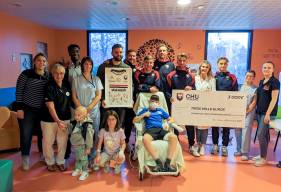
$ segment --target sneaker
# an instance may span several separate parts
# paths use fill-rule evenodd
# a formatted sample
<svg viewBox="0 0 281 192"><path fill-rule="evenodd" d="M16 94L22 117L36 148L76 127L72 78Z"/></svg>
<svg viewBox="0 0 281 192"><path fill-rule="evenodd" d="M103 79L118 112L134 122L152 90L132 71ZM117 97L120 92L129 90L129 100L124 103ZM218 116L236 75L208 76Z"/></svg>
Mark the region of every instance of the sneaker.
<svg viewBox="0 0 281 192"><path fill-rule="evenodd" d="M250 158L246 155L242 155L241 157L241 161L248 161L249 159Z"/></svg>
<svg viewBox="0 0 281 192"><path fill-rule="evenodd" d="M260 167L266 165L267 161L266 163L266 159L262 158L261 158L257 160L256 160L254 164L256 167Z"/></svg>
<svg viewBox="0 0 281 192"><path fill-rule="evenodd" d="M213 145L213 147L211 151L211 154L216 155L218 155L219 150L218 145Z"/></svg>
<svg viewBox="0 0 281 192"><path fill-rule="evenodd" d="M242 153L239 151L235 152L234 151L234 156L242 156Z"/></svg>
<svg viewBox="0 0 281 192"><path fill-rule="evenodd" d="M166 172L176 172L177 171L176 168L175 168L169 164L165 163L164 170Z"/></svg>
<svg viewBox="0 0 281 192"><path fill-rule="evenodd" d="M116 165L114 169L114 173L117 175L120 174L121 170L121 165Z"/></svg>
<svg viewBox="0 0 281 192"><path fill-rule="evenodd" d="M206 145L202 144L199 151L200 156L204 156L205 154L205 146Z"/></svg>
<svg viewBox="0 0 281 192"><path fill-rule="evenodd" d="M150 170L153 172L164 172L165 170L165 169L162 162L161 163L157 163L156 161L156 166L152 168L154 169Z"/></svg>
<svg viewBox="0 0 281 192"><path fill-rule="evenodd" d="M200 153L199 155L198 150L195 146L192 146L190 149L190 153L195 157L200 157Z"/></svg>
<svg viewBox="0 0 281 192"><path fill-rule="evenodd" d="M227 157L228 155L228 151L226 146L222 146L222 156L223 156Z"/></svg>
<svg viewBox="0 0 281 192"><path fill-rule="evenodd" d="M89 175L90 174L86 171L83 171L80 177L79 178L80 181L82 181L86 180Z"/></svg>
<svg viewBox="0 0 281 192"><path fill-rule="evenodd" d="M82 172L83 171L79 169L75 169L72 173L71 175L74 177L75 177L81 174Z"/></svg>
<svg viewBox="0 0 281 192"><path fill-rule="evenodd" d="M276 163L276 167L281 168L281 161L279 161L277 165Z"/></svg>
<svg viewBox="0 0 281 192"><path fill-rule="evenodd" d="M22 169L25 171L29 170L30 167L29 162L29 156L22 156Z"/></svg>
<svg viewBox="0 0 281 192"><path fill-rule="evenodd" d="M51 165L47 165L47 170L50 172L54 172L58 169L57 168L55 164Z"/></svg>
<svg viewBox="0 0 281 192"><path fill-rule="evenodd" d="M253 161L257 161L257 160L261 159L261 156L259 155L252 158Z"/></svg>
<svg viewBox="0 0 281 192"><path fill-rule="evenodd" d="M104 171L105 173L109 173L110 172L110 168L109 163L105 163L104 167Z"/></svg>
<svg viewBox="0 0 281 192"><path fill-rule="evenodd" d="M100 169L99 165L95 164L92 166L93 171L98 171Z"/></svg>

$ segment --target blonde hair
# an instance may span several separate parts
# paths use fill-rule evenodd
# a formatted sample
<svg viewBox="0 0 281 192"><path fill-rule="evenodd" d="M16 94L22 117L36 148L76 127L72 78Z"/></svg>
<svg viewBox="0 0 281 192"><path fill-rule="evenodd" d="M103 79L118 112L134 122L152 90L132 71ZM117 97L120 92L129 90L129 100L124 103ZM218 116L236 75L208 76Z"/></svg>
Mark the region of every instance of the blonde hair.
<svg viewBox="0 0 281 192"><path fill-rule="evenodd" d="M207 74L208 79L214 78L213 77L211 63L207 60L203 60L200 64L198 70L199 68L198 73L198 75L201 75L201 68L204 63L206 65L209 66L209 70Z"/></svg>
<svg viewBox="0 0 281 192"><path fill-rule="evenodd" d="M153 60L154 62L154 58L150 55L148 55L144 57L144 61L148 61Z"/></svg>
<svg viewBox="0 0 281 192"><path fill-rule="evenodd" d="M62 64L57 63L55 64L51 67L51 73L54 74L56 72L62 70L65 74L65 70L64 66L60 65Z"/></svg>

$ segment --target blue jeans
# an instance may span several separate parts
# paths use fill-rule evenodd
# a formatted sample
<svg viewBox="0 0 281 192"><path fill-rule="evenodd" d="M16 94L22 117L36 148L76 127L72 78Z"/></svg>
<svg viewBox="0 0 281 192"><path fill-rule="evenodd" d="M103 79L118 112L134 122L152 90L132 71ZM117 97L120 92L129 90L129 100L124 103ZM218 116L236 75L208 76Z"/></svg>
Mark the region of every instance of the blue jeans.
<svg viewBox="0 0 281 192"><path fill-rule="evenodd" d="M40 109L34 109L27 107L25 107L24 110L24 119L18 119L20 130L20 142L21 152L23 156L29 156L32 140L33 133L36 133L37 137L37 143L39 152L42 152L42 132L40 124Z"/></svg>
<svg viewBox="0 0 281 192"><path fill-rule="evenodd" d="M100 111L97 112L97 113L90 117L93 121L94 134L93 139L93 147L89 155L88 156L89 161L91 161L95 158L96 154L96 147L98 142L98 138L100 123Z"/></svg>
<svg viewBox="0 0 281 192"><path fill-rule="evenodd" d="M251 113L247 114L245 121L245 127L241 129L240 128L236 129L235 128L235 132L237 147L237 152L241 152L244 155L248 156L250 150L251 138L252 129L253 121L255 116L255 112L253 110Z"/></svg>
<svg viewBox="0 0 281 192"><path fill-rule="evenodd" d="M257 115L258 125L258 137L260 148L260 155L262 158L266 158L267 154L267 150L269 141L269 124L265 124L264 121L264 119L265 115L261 115L259 114ZM275 119L275 116L270 116L270 118L271 120Z"/></svg>

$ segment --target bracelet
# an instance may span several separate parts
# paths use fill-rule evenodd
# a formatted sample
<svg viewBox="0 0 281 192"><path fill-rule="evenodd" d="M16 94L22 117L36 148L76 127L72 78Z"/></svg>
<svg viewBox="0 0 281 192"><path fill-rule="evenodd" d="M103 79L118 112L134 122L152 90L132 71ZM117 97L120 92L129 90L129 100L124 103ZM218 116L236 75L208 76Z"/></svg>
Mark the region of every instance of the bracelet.
<svg viewBox="0 0 281 192"><path fill-rule="evenodd" d="M102 151L99 149L97 149L96 152L99 153Z"/></svg>

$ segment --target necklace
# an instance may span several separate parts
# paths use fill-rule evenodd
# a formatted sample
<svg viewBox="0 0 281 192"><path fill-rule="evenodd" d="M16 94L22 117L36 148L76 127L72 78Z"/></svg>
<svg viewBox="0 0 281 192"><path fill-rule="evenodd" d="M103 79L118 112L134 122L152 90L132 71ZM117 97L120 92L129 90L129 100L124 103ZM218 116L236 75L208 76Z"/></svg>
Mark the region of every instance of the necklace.
<svg viewBox="0 0 281 192"><path fill-rule="evenodd" d="M95 83L94 85L92 74L91 76L91 80L89 80L86 78L84 74L82 74L85 80L91 84L92 84L95 89Z"/></svg>

